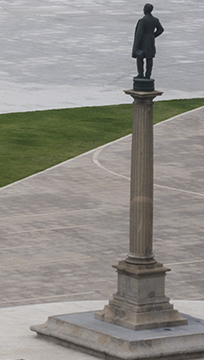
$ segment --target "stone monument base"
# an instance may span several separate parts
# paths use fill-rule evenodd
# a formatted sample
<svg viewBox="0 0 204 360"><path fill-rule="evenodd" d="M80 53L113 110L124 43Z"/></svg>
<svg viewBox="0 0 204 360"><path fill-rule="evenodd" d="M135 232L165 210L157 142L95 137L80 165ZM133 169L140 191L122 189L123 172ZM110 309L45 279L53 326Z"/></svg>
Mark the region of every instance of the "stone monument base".
<svg viewBox="0 0 204 360"><path fill-rule="evenodd" d="M154 85L154 79L139 78L135 77L133 79L133 90L137 92L153 92L155 90Z"/></svg>
<svg viewBox="0 0 204 360"><path fill-rule="evenodd" d="M169 303L169 298L165 296L165 275L170 269L164 267L161 263L154 261L154 263L137 265L135 264L129 263L126 261L120 261L118 265L114 266L117 270L118 276L117 293L113 295L113 299L109 301L109 305L106 305L102 311L95 313L95 317L96 319L124 327L134 330L138 330L172 326L187 325L187 319L181 317L177 310L173 310L173 305Z"/></svg>
<svg viewBox="0 0 204 360"><path fill-rule="evenodd" d="M204 357L204 321L182 314L188 322L189 325L146 330L135 331L101 321L94 318L94 312L86 312L84 313L62 315L49 317L47 322L42 325L32 326L31 330L36 332L40 336L57 343L101 358L111 360L185 360Z"/></svg>

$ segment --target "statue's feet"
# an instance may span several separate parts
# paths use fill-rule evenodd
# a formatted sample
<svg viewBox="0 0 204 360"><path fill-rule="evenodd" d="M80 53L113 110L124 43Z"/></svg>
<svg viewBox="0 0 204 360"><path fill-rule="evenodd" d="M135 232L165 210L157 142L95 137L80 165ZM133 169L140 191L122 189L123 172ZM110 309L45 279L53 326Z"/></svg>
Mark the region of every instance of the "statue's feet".
<svg viewBox="0 0 204 360"><path fill-rule="evenodd" d="M134 78L136 78L140 79L144 78L144 76L139 74Z"/></svg>

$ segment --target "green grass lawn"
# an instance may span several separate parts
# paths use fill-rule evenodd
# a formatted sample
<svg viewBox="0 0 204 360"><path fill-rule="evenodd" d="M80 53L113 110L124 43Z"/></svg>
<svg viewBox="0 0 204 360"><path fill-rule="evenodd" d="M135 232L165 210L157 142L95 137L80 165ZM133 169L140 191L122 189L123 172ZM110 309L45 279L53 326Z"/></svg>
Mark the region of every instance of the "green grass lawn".
<svg viewBox="0 0 204 360"><path fill-rule="evenodd" d="M96 107L89 107L69 109L42 111L20 113L4 114L0 115L0 187L18 180L40 171L111 141L131 133L132 124L133 108L132 104L126 104L124 105L119 105ZM154 103L154 123L156 123L176 115L204 105L204 98L199 99L162 101L158 101Z"/></svg>

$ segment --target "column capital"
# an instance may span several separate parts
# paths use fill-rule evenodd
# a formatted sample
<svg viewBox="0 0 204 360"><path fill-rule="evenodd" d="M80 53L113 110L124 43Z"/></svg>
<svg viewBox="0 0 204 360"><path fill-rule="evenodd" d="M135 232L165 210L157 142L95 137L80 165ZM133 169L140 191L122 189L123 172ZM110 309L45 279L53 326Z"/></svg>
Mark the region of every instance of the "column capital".
<svg viewBox="0 0 204 360"><path fill-rule="evenodd" d="M124 90L124 92L128 95L132 96L135 99L145 99L143 100L149 99L153 100L156 96L160 96L164 93L163 92L155 90L151 92L144 92L132 90Z"/></svg>

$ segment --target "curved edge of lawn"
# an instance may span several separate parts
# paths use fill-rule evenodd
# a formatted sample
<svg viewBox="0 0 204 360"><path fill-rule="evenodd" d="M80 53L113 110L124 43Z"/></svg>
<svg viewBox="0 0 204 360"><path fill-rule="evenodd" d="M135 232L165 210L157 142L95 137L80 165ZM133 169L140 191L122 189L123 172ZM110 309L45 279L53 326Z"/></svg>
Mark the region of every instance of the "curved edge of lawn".
<svg viewBox="0 0 204 360"><path fill-rule="evenodd" d="M54 165L32 174L12 182L1 187L0 190L2 190L20 182L25 181L26 179L34 177L43 172L48 171L52 169L60 166L64 163L71 161L82 156L86 155L90 153L94 153L96 150L101 149L110 145L127 137L131 136L131 133L128 134L123 136L119 138L113 140L89 150L77 155L73 157L58 163ZM185 114L193 112L202 108L204 108L204 104L203 106L196 107L190 110L185 111L169 118L164 120L154 122L154 126L161 124L161 122L163 123L174 120L177 118L179 118Z"/></svg>

